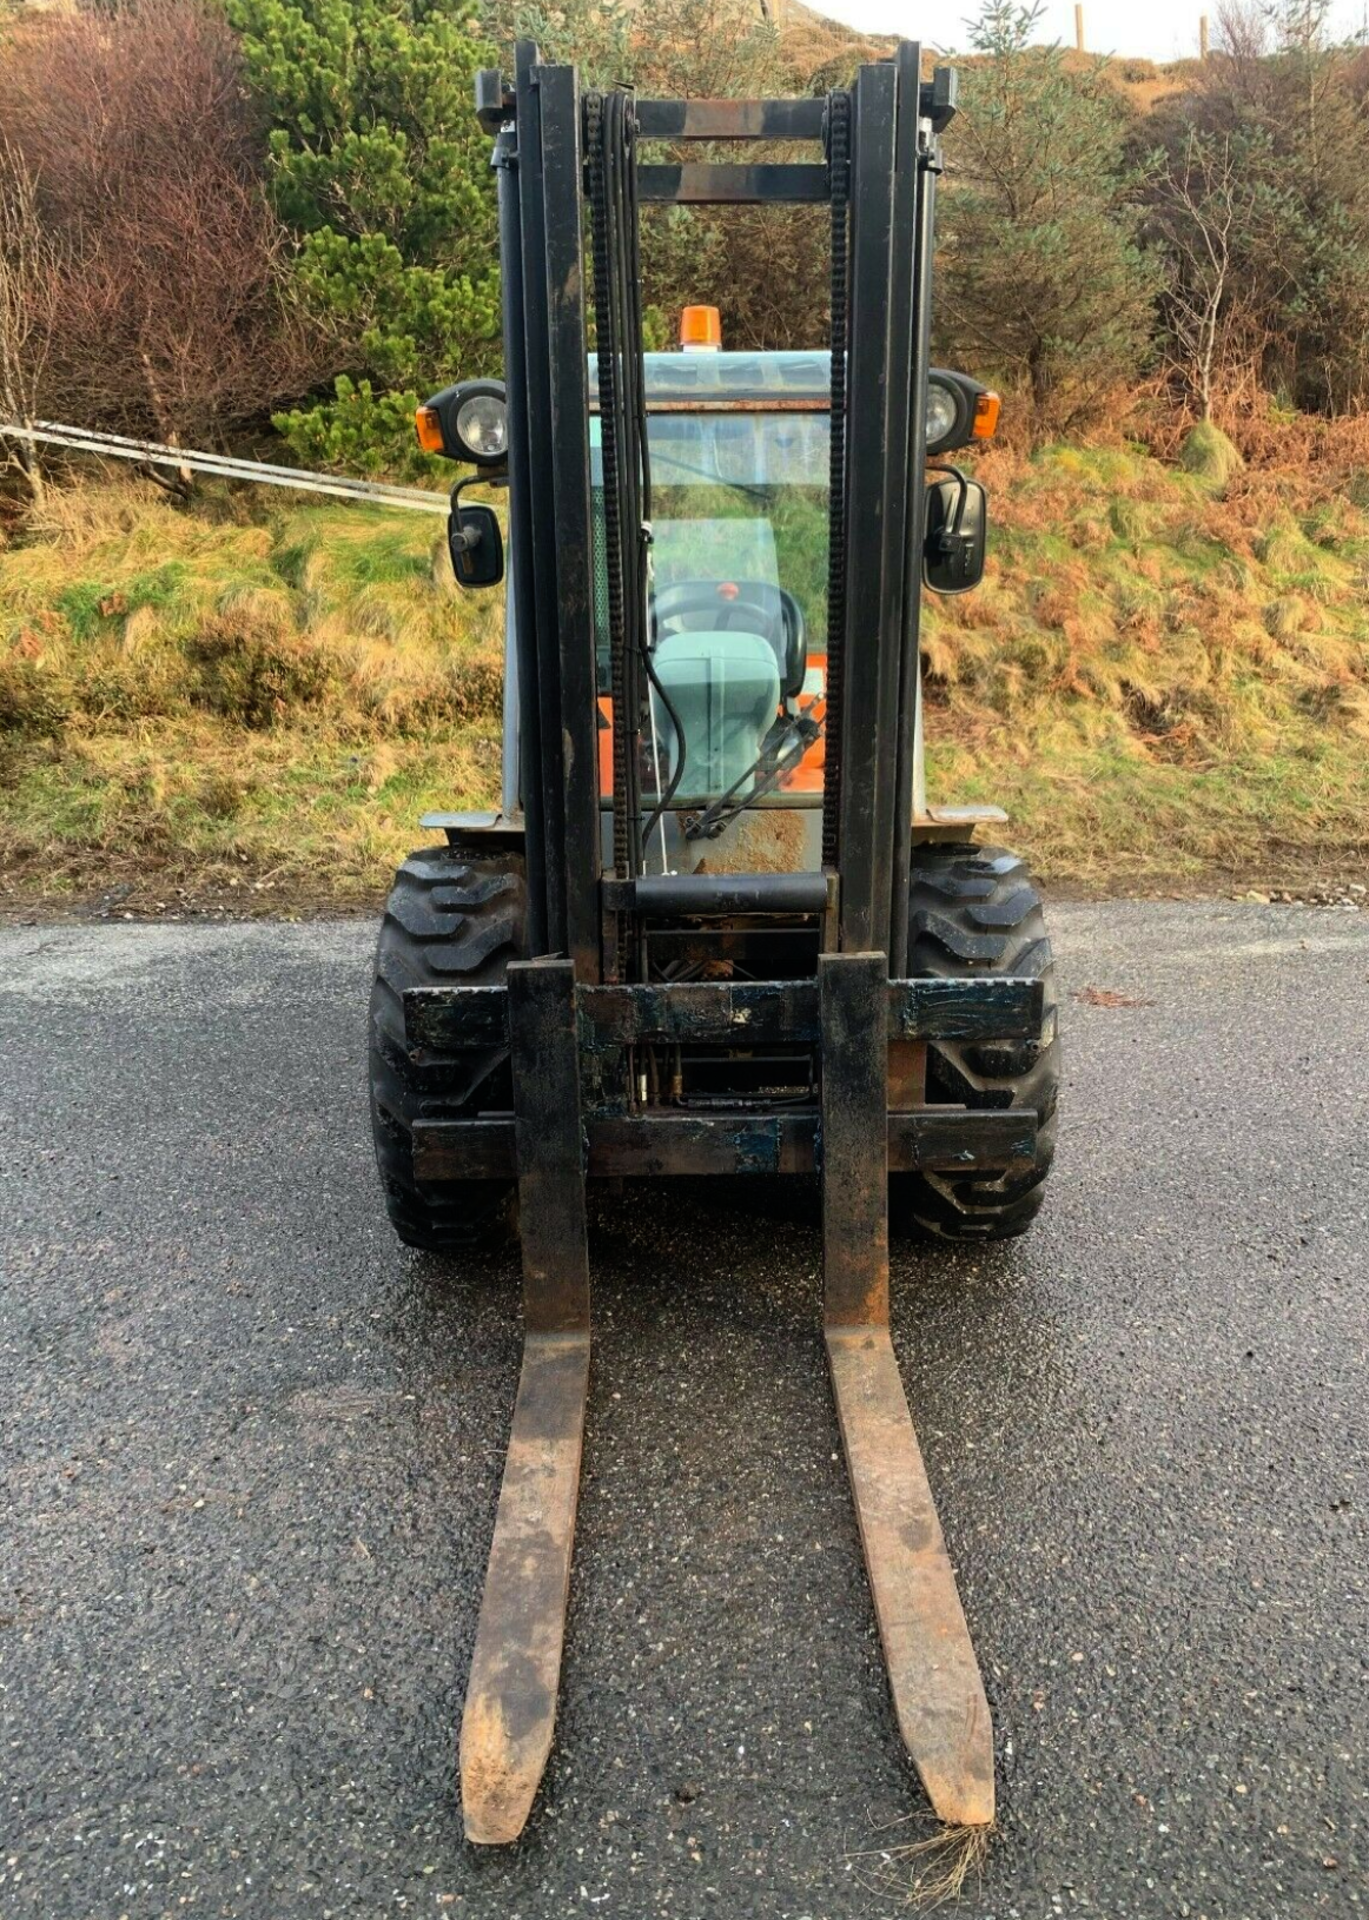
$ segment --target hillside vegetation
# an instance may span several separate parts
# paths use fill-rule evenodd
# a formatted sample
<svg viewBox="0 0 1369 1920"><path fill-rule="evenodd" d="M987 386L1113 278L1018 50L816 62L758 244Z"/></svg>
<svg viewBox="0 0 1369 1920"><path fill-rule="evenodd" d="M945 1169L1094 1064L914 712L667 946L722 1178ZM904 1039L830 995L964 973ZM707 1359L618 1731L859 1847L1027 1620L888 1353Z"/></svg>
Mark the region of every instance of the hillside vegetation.
<svg viewBox="0 0 1369 1920"><path fill-rule="evenodd" d="M1035 0L977 0L967 43L939 198L934 352L1002 389L1010 443L984 456L996 534L983 591L929 607L925 635L932 786L936 798L1002 801L1047 877L1091 886L1359 875L1369 826L1369 50L1336 40L1324 0L1230 0L1209 58L1163 68L1050 48ZM592 85L632 80L644 95L822 94L887 49L794 4L778 21L763 0L485 0L461 10L402 0L84 0L42 11L0 2L0 419L28 417L445 485L411 434L415 400L453 377L500 370L493 171L470 105L472 76L527 32ZM455 591L435 517L272 503L185 481L179 501L13 435L0 438L0 880L14 902L45 891L339 900L374 896L428 807L489 802L499 783L500 605ZM648 344L670 343L683 302L717 303L730 348L811 346L826 339L830 231L824 208L648 208L642 234ZM821 581L821 509L804 500L781 531L787 569Z"/></svg>
<svg viewBox="0 0 1369 1920"><path fill-rule="evenodd" d="M284 507L254 523L226 496L186 512L131 484L54 497L32 530L0 553L0 852L12 887L94 890L140 873L138 901L227 888L267 906L285 898L372 899L431 808L496 801L501 671L498 596L461 596L450 584L437 521L392 512ZM1369 844L1369 478L1341 483L1331 462L1299 474L1238 474L1226 487L1133 449L1049 448L984 456L996 527L988 579L978 595L930 603L924 638L933 798L1000 801L1015 815L1011 837L1055 881L1100 885L1361 865Z"/></svg>
<svg viewBox="0 0 1369 1920"><path fill-rule="evenodd" d="M182 511L149 487L114 485L53 496L27 536L0 552L0 856L11 892L83 892L138 876L140 894L162 899L179 884L201 893L236 885L272 900L284 892L340 901L376 892L426 806L478 803L497 788L502 680L500 609L489 596L461 597L451 579L441 519L393 511L284 508L255 523L224 497Z"/></svg>
<svg viewBox="0 0 1369 1920"><path fill-rule="evenodd" d="M1357 872L1369 847L1369 475L1360 474L1348 493L1324 477L1283 473L1245 477L1223 497L1205 473L1186 474L1134 450L1049 447L1030 458L1001 451L980 462L998 522L990 568L981 592L948 602L932 599L924 636L932 778L938 798L999 800L1015 817L1012 839L1034 854L1046 876L1088 883L1148 882L1223 872L1295 876L1312 866Z"/></svg>

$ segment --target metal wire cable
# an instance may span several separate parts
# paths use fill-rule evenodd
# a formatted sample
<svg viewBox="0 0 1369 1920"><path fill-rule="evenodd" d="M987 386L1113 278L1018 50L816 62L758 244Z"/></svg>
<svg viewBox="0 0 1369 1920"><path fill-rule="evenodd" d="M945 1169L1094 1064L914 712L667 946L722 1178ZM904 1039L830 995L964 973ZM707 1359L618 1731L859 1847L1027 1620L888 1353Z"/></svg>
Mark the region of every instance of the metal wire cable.
<svg viewBox="0 0 1369 1920"><path fill-rule="evenodd" d="M277 486L334 497L447 515L450 509L449 495L385 482L372 482L318 473L98 432L47 421L27 424L0 422L0 438L10 437L36 444L52 445L102 458L116 458L141 464L199 471L215 477Z"/></svg>

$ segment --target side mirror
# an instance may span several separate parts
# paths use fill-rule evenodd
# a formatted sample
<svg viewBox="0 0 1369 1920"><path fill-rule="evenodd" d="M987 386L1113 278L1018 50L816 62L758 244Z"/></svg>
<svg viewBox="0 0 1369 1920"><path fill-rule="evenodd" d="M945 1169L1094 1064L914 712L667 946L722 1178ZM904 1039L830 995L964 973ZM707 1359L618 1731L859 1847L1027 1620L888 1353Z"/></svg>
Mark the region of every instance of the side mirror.
<svg viewBox="0 0 1369 1920"><path fill-rule="evenodd" d="M946 596L972 590L980 583L985 567L987 523L987 497L984 487L956 469L945 469L944 476L927 486L924 556L924 580L929 589Z"/></svg>
<svg viewBox="0 0 1369 1920"><path fill-rule="evenodd" d="M458 503L453 506L448 523L448 546L457 583L464 588L483 588L497 585L503 579L504 563L502 535L498 519L493 508L487 505Z"/></svg>

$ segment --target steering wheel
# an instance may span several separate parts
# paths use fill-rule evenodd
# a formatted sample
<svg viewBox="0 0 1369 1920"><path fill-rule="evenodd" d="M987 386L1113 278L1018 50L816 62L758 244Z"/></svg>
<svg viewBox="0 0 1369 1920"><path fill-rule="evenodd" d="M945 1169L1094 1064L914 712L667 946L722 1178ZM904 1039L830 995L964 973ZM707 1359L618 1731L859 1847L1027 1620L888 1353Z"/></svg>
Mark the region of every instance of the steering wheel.
<svg viewBox="0 0 1369 1920"><path fill-rule="evenodd" d="M800 606L788 591L763 580L736 582L734 597L724 597L717 582L693 580L680 582L656 592L653 605L653 646L665 625L692 615L707 615L716 629L755 632L768 640L777 655L784 698L796 698L802 690L806 665L805 624Z"/></svg>

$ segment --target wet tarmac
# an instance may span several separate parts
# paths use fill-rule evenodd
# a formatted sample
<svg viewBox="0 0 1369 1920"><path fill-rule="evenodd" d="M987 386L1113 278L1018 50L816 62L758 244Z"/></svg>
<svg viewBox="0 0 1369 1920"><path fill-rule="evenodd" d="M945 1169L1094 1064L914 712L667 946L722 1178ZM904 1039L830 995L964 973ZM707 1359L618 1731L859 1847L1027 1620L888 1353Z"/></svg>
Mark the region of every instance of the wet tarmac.
<svg viewBox="0 0 1369 1920"><path fill-rule="evenodd" d="M528 1833L511 1853L477 1853L461 1840L454 1744L518 1363L516 1263L445 1266L391 1240L369 1161L362 1028L372 930L351 924L26 928L0 931L0 1474L0 1915L82 1920L182 1916L763 1916L786 1920L901 1914L902 1865L869 1858L918 1834L919 1790L896 1745L816 1326L820 1258L815 1197L806 1186L669 1183L596 1200L593 1254L597 1342L558 1744ZM966 1916L1299 1920L1368 1906L1369 914L1231 904L1063 906L1055 913L1068 1052L1062 1142L1048 1210L1027 1240L995 1250L896 1254L895 1339L997 1723L1001 1824Z"/></svg>

